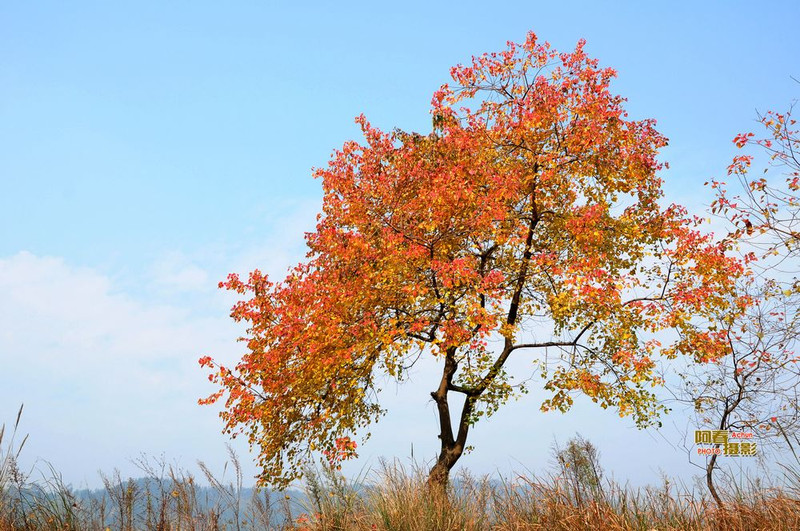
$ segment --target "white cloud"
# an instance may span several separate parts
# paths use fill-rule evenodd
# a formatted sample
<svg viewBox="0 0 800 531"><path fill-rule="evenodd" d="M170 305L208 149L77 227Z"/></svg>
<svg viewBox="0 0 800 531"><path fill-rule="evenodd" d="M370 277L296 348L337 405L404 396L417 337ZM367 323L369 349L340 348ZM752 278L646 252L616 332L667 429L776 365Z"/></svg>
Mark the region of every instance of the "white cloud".
<svg viewBox="0 0 800 531"><path fill-rule="evenodd" d="M99 485L97 470L109 472L116 468L131 476L140 473L129 461L142 453L159 456L192 468L197 458L222 471L227 439L220 434L221 425L213 408L198 406L195 400L214 391L195 361L205 353L229 363L236 361L243 347L235 342L242 330L222 310L232 295L213 289L193 294L190 302L221 311L192 311L190 306L144 301L117 290L114 281L94 270L71 266L62 259L22 253L0 260L0 358L3 362L0 390L0 422L11 423L20 403L25 403L21 429L31 436L21 457L30 465L36 457L50 461L72 484ZM475 425L469 441L476 449L459 464L477 473L508 473L526 468L540 473L547 465L554 436L563 443L577 431L599 446L604 467L618 478L638 483L657 481L659 468L687 479L693 472L684 453L661 442L651 433L634 430L631 423L580 399L568 415L543 414L537 410L542 396L534 390L531 395L506 405L494 416ZM441 370L434 360L424 360L416 367L412 379L399 386L387 381L381 400L390 413L372 429L373 437L361 450L363 458L344 469L356 475L364 465L377 466L379 457L408 458L413 444L415 458L425 463L437 454L437 423L429 394ZM530 374L531 359L519 358L510 369L514 374ZM177 264L177 271L194 262L188 259L168 257L163 263ZM242 454L247 474L254 475L253 458ZM261 262L237 257L231 261L257 267ZM279 268L274 254L263 269Z"/></svg>
<svg viewBox="0 0 800 531"><path fill-rule="evenodd" d="M159 286L168 290L183 292L200 291L207 291L213 284L209 279L209 273L180 252L171 252L156 262L152 269L153 280Z"/></svg>
<svg viewBox="0 0 800 531"><path fill-rule="evenodd" d="M3 366L0 402L8 409L0 414L8 424L20 403L26 404L21 427L30 434L22 459L41 458L52 462L69 482L97 484L96 470L129 469L128 460L143 452L187 457L189 465L198 457L212 463L224 457L224 442L214 410L196 405L196 400L212 391L195 360L206 353L232 359L239 348L234 341L238 332L224 313L215 319L193 317L190 312L172 306L144 304L115 291L109 278L89 269L72 267L59 258L37 256L25 252L0 260L0 318L3 324L0 339ZM208 298L220 297L214 291Z"/></svg>

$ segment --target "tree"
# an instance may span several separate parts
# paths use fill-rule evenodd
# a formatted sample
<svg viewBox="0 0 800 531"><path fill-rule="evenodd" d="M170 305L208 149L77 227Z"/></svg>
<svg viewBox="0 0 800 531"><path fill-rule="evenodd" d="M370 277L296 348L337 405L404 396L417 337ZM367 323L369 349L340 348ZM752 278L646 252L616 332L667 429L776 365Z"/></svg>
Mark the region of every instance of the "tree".
<svg viewBox="0 0 800 531"><path fill-rule="evenodd" d="M791 299L780 287L753 276L740 281L740 297L748 297L752 302L744 311L737 313L725 312L717 316L715 326L724 333L727 340L726 353L710 363L691 366L679 373L683 381L676 398L693 406L697 428L748 434L746 439L732 439L728 442L738 445L743 442L762 453L770 447L781 446L785 443L794 451L792 439L800 426L800 397L798 387L800 373L797 363L800 359L795 352L800 332L790 317L797 314ZM713 453L706 459L705 470L706 484L712 497L721 508L724 504L714 483L714 473L719 467L719 454ZM714 446L725 455L729 453L726 444L719 443Z"/></svg>
<svg viewBox="0 0 800 531"><path fill-rule="evenodd" d="M256 269L244 280L233 274L221 285L246 297L231 310L233 319L248 322L247 351L236 368L221 367L207 356L200 360L220 390L201 402L213 402L226 395L222 417L228 434L244 433L259 450L260 482L282 485L299 476L302 462L319 451L335 462L355 455L354 436L380 417L375 375L384 373L401 380L419 354L441 361L441 379L431 395L438 411L440 452L428 478L431 485L446 485L450 471L465 450L470 427L523 389L504 368L511 356L528 356L541 362L542 384L551 394L540 409L568 411L577 392L606 408L615 407L621 416L631 415L639 426L654 424L661 407L651 390L661 382L654 374L655 357L689 353L704 361L720 354L725 336L703 327L702 318L729 305L734 282L743 269L722 244L703 234L680 206L659 207L662 194L656 151L667 143L652 120L628 120L621 98L608 90L615 72L586 56L582 40L571 53L557 53L531 33L521 46L510 42L506 51L474 57L471 64L452 68L453 86L443 84L432 99L433 131L428 135L381 131L359 116L365 143L347 142L315 176L322 181L324 197L316 231L307 235L308 255L281 283L274 283ZM653 335L666 328L679 328L682 337L662 347ZM463 399L454 423L451 400L455 395Z"/></svg>
<svg viewBox="0 0 800 531"><path fill-rule="evenodd" d="M800 135L790 109L785 113L769 112L759 116L759 121L769 133L768 137L758 138L752 133L741 133L732 140L739 149L755 148L768 156L772 167L783 171L777 180L767 167L759 177L752 177L750 170L754 157L751 153L735 156L727 172L738 181L739 195L734 195L723 181L711 181L718 195L712 205L712 212L723 216L732 226L727 239L744 254L752 275L739 283L739 297L751 300L744 311L720 313L715 319L717 328L728 338L726 352L712 363L693 367L682 374L683 384L678 398L694 405L698 425L724 431L748 431L761 450L784 443L797 459L794 447L799 442L795 433L800 426L798 386L800 382L799 356L796 351L800 330L798 311L800 288L796 275L800 253L800 211L800 158ZM705 465L706 483L714 500L722 507L722 501L714 485L714 471L719 468L717 454L711 454Z"/></svg>
<svg viewBox="0 0 800 531"><path fill-rule="evenodd" d="M565 448L561 448L558 444L554 444L553 451L556 461L558 473L558 478L564 482L566 486L567 493L577 505L581 505L587 501L600 499L603 495L602 481L604 473L599 461L599 453L596 447L588 440L579 435L578 434L569 440Z"/></svg>

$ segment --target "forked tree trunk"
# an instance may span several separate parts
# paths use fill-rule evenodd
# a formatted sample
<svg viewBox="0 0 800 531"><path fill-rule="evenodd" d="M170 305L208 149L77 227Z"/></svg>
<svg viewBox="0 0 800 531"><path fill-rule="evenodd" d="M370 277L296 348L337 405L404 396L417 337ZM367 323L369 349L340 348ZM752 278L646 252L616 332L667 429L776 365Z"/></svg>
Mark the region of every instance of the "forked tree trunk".
<svg viewBox="0 0 800 531"><path fill-rule="evenodd" d="M474 404L474 397L467 396L464 403L456 432L454 433L452 425L448 394L453 386L452 380L457 368L455 357L456 348L452 347L446 352L445 365L441 381L438 389L430 394L436 403L440 427L440 452L436 462L430 471L427 482L430 487L439 490L445 490L448 484L450 471L463 454L469 429L469 420Z"/></svg>
<svg viewBox="0 0 800 531"><path fill-rule="evenodd" d="M450 471L464 452L471 421L476 402L497 377L514 348L510 339L506 337L503 350L488 371L478 383L472 387L468 388L455 385L453 381L458 365L456 358L457 346L449 347L445 354L445 362L439 386L431 395L436 404L440 427L439 436L441 447L437 461L430 471L427 482L429 487L444 492L448 484ZM531 206L530 220L519 272L506 319L508 325L516 325L524 285L527 278L529 264L532 254L533 235L539 220L539 216L535 198L535 190L531 190ZM458 424L456 433L454 434L448 400L448 394L451 390L463 394L465 398ZM490 248L481 257L481 275L492 251ZM538 164L533 171L538 174Z"/></svg>

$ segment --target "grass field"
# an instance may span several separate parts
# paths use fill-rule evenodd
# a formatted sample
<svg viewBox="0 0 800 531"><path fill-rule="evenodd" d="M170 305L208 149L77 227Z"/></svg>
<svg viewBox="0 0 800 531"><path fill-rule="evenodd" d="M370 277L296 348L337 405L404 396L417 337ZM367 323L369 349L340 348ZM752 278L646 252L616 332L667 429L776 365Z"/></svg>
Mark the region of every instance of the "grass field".
<svg viewBox="0 0 800 531"><path fill-rule="evenodd" d="M231 451L226 482L220 479L201 463L199 480L188 472L155 460L140 460L141 478L127 480L116 473L101 476L104 488L93 491L76 491L65 485L57 471L51 468L34 481L16 467L25 440L15 444L15 428L10 434L0 431L0 530L258 530L275 529L338 530L654 530L800 530L800 474L788 467L782 487L766 488L753 479L745 487L722 484L720 490L727 493L721 509L702 490L676 485L665 479L661 486L635 489L604 480L597 464L574 459L561 461L561 469L545 477L477 478L462 474L454 477L446 492L429 489L424 469L388 463L351 481L332 469L309 471L302 491L270 492L245 488L237 456Z"/></svg>

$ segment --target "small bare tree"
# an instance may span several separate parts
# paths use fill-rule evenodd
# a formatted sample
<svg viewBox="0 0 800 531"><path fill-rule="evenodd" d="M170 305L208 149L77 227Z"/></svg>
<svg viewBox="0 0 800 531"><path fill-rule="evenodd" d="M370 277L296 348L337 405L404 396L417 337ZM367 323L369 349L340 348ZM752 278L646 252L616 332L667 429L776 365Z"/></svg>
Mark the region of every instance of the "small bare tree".
<svg viewBox="0 0 800 531"><path fill-rule="evenodd" d="M797 278L800 254L800 135L790 107L786 113L768 112L757 118L768 134L760 138L752 133L738 134L733 141L737 147L768 157L769 163L759 176L753 176L751 169L755 157L749 152L736 156L728 169L728 175L738 181L738 192L732 192L724 182L712 181L717 196L712 205L712 212L725 218L732 226L727 240L744 253L753 274L739 285L740 312L717 315L717 332L727 339L727 350L711 363L691 366L681 373L683 383L678 398L693 405L698 426L725 431L748 431L762 452L779 447L788 448L797 459L797 430L800 426L798 386L800 379L796 349L800 332L797 309L800 304L800 282ZM709 455L705 469L706 482L712 497L722 507L722 502L714 484L714 471L719 468L718 453Z"/></svg>
<svg viewBox="0 0 800 531"><path fill-rule="evenodd" d="M794 318L786 318L797 314L792 298L785 295L781 289L770 283L757 287L752 279L742 290L741 298L749 302L749 306L738 315L720 315L717 320L718 332L726 337L728 348L720 357L705 364L693 364L680 373L682 384L677 395L678 400L693 405L697 427L714 430L744 432L753 437L742 441L756 444L761 451L773 449L786 445L793 451L795 445L791 438L800 425L798 385L798 358L795 353L799 332ZM711 495L719 506L723 505L714 483L714 471L719 467L718 454L711 453L705 467L706 483ZM723 443L716 443L715 448L723 448Z"/></svg>
<svg viewBox="0 0 800 531"><path fill-rule="evenodd" d="M554 443L553 450L560 476L566 482L568 491L573 495L575 503L579 505L590 499L596 499L602 495L602 485L603 471L599 462L599 453L596 447L588 440L583 438L579 433L570 439L564 449Z"/></svg>

